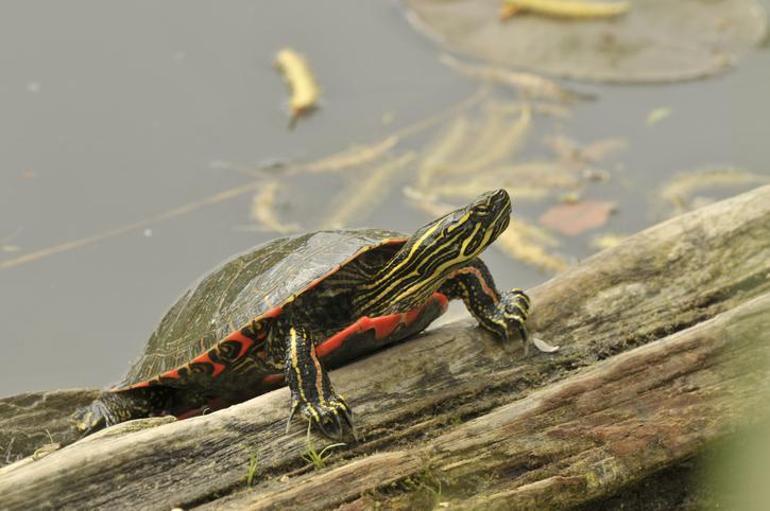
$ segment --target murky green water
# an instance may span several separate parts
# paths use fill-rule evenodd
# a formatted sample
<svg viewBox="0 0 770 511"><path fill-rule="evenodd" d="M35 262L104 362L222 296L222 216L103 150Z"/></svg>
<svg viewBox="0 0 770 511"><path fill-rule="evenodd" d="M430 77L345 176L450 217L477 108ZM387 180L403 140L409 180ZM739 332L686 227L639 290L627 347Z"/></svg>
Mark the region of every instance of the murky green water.
<svg viewBox="0 0 770 511"><path fill-rule="evenodd" d="M216 164L223 161L251 164L270 159L311 160L357 144L380 141L394 130L436 113L473 93L478 84L438 63L439 48L409 27L396 2L322 2L114 2L74 0L66 3L21 1L2 3L0 16L0 241L8 250L0 253L0 342L3 348L0 395L43 388L101 385L117 380L140 350L158 318L186 285L224 258L275 235L247 228L253 189L166 220L152 221L77 247L61 245L119 229L189 203L250 183L249 177ZM577 105L572 120L537 123L525 154L543 155L542 136L557 130L582 142L620 136L630 141L608 183L590 187L587 196L618 201L619 210L606 229L630 234L666 216L655 200L660 183L676 171L727 164L770 175L770 50L764 46L742 61L737 71L705 81L663 86L629 87L580 86L599 93L599 100ZM288 132L285 87L271 66L274 53L287 44L306 54L323 89L323 108ZM324 176L293 177L280 211L288 218L313 228L340 192L341 179ZM399 186L391 188L382 204L352 224L412 230L426 219L402 200ZM549 277L494 250L486 258L502 286L533 286ZM585 238L565 239L560 252L577 259L591 254ZM550 204L544 201L515 207L524 217L534 221ZM651 128L644 122L650 110L670 106L673 115ZM59 251L33 260L19 259L52 246Z"/></svg>

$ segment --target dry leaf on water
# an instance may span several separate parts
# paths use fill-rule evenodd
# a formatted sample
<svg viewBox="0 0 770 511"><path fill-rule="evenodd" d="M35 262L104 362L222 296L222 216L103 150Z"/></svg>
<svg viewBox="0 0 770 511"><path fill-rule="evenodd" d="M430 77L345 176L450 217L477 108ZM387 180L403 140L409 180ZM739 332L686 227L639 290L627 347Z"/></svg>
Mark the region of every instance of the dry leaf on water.
<svg viewBox="0 0 770 511"><path fill-rule="evenodd" d="M676 175L663 186L660 193L661 197L672 204L679 210L685 210L693 207L692 198L696 193L713 190L756 184L762 184L770 182L770 176L753 173L741 169L729 168L721 169L707 169L680 173Z"/></svg>
<svg viewBox="0 0 770 511"><path fill-rule="evenodd" d="M385 139L376 143L359 146L354 146L341 152L307 164L301 167L302 171L314 173L331 172L336 172L352 168L359 167L385 156L392 148L396 146L399 140L398 136L390 136Z"/></svg>
<svg viewBox="0 0 770 511"><path fill-rule="evenodd" d="M458 116L425 153L418 168L417 188L422 189L427 188L432 182L435 175L440 172L449 164L450 160L456 159L458 150L463 147L468 131L468 120L463 116Z"/></svg>
<svg viewBox="0 0 770 511"><path fill-rule="evenodd" d="M539 220L541 224L563 234L571 236L578 235L588 230L602 226L607 222L610 215L616 210L615 202L589 200L573 204L559 204L552 207L541 216Z"/></svg>
<svg viewBox="0 0 770 511"><path fill-rule="evenodd" d="M379 202L384 200L387 196L389 189L398 173L404 170L415 158L415 153L409 152L384 163L376 168L369 171L365 177L349 185L335 201L333 211L321 224L321 228L336 228L347 227L353 222L359 222L365 213L375 208Z"/></svg>
<svg viewBox="0 0 770 511"><path fill-rule="evenodd" d="M590 243L591 247L596 249L601 250L612 248L621 244L628 236L624 235L609 233L603 233L605 234L598 235L593 238Z"/></svg>
<svg viewBox="0 0 770 511"><path fill-rule="evenodd" d="M501 67L478 65L466 63L448 54L443 54L439 60L452 69L464 75L514 88L529 98L538 98L559 101L571 101L581 99L593 99L593 95L568 90L553 80L531 73L517 72Z"/></svg>
<svg viewBox="0 0 770 511"><path fill-rule="evenodd" d="M293 127L297 119L316 108L320 92L314 77L304 57L290 48L286 48L279 51L276 56L275 65L283 74L284 78L291 90L290 105L291 116L289 127Z"/></svg>
<svg viewBox="0 0 770 511"><path fill-rule="evenodd" d="M608 2L575 0L504 0L502 9L499 17L504 20L520 13L528 13L559 18L578 20L608 18L619 16L628 12L631 8L631 4L626 1L612 1Z"/></svg>
<svg viewBox="0 0 770 511"><path fill-rule="evenodd" d="M581 183L576 173L558 162L538 161L529 161L516 164L490 168L484 172L476 173L468 177L434 184L430 189L430 193L443 198L452 198L469 199L491 189L505 188L513 200L538 200L559 192L577 189Z"/></svg>
<svg viewBox="0 0 770 511"><path fill-rule="evenodd" d="M767 15L757 0L723 0L719 1L689 0L664 1L654 0L634 0L631 9L625 15L606 19L572 21L533 14L517 15L502 24L498 18L501 0L405 0L413 25L444 47L491 64L521 69L526 68L551 75L586 80L634 83L675 81L699 78L726 70L740 57L764 39L767 26ZM560 0L557 5L577 4ZM585 2L578 5L585 12Z"/></svg>
<svg viewBox="0 0 770 511"><path fill-rule="evenodd" d="M512 217L508 228L498 238L493 245L510 257L544 271L555 273L566 269L569 264L563 257L548 250L558 245L558 241L544 230L522 219Z"/></svg>
<svg viewBox="0 0 770 511"><path fill-rule="evenodd" d="M670 116L672 112L672 109L668 107L660 107L654 109L650 111L646 119L646 125L650 126L654 125Z"/></svg>
<svg viewBox="0 0 770 511"><path fill-rule="evenodd" d="M625 149L628 145L627 140L619 137L613 137L600 139L586 145L582 145L576 141L564 135L545 136L544 143L562 162L571 165L581 167L587 164L595 164Z"/></svg>

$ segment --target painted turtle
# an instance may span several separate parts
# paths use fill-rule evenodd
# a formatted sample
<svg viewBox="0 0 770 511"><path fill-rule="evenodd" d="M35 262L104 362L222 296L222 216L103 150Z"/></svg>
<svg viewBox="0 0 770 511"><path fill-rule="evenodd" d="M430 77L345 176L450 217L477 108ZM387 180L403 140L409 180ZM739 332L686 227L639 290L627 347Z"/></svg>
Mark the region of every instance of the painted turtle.
<svg viewBox="0 0 770 511"><path fill-rule="evenodd" d="M161 414L189 416L204 408L240 402L286 382L292 391L289 421L297 410L327 436L338 437L354 431L351 409L330 383L326 368L338 366L362 354L420 332L445 311L449 299L461 299L481 326L507 341L518 336L526 343L528 338L525 324L530 301L521 289L499 293L485 264L477 256L508 226L511 207L510 198L504 190L496 190L418 229L411 237L388 231L374 229L322 231L273 240L228 260L188 289L174 304L151 335L143 355L134 364L120 384L102 393L92 404L76 411L71 418L78 436L127 420Z"/></svg>

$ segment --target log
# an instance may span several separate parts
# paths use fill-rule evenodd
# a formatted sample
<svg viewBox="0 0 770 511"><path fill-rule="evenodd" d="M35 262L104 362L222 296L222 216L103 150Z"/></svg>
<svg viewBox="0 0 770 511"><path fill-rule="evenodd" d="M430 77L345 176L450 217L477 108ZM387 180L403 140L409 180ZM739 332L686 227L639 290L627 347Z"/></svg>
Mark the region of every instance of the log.
<svg viewBox="0 0 770 511"><path fill-rule="evenodd" d="M744 411L758 400L739 376L756 386L766 384L768 368L757 363L744 368L745 361L763 361L767 356L770 278L770 187L764 187L651 227L531 290L534 312L530 324L538 336L563 347L558 354L523 357L519 346L502 346L468 321L450 325L332 372L332 380L352 405L362 439L357 444L331 449L326 468L317 471L302 457L328 443L314 435L308 438L299 421L284 435L289 391L281 389L213 414L136 431L118 426L34 461L23 461L0 469L0 494L7 509L82 507L164 509L184 507L279 509L301 502L304 509L365 508L376 499L388 507L411 506L443 500L465 507L512 509L536 505L545 509L572 506L615 493L618 489L692 456L745 420ZM252 485L245 487L251 461Z"/></svg>
<svg viewBox="0 0 770 511"><path fill-rule="evenodd" d="M316 472L273 485L270 489L244 492L203 507L214 509L322 509L344 503L389 482L408 481L423 494L378 498L383 509L412 509L420 505L414 499L441 501L456 509L564 509L608 494L676 460L694 456L705 445L746 422L749 411L764 407L770 382L770 292L715 318L658 341L605 360L593 368L535 392L525 398L500 407L417 446L364 457L324 472Z"/></svg>
<svg viewBox="0 0 770 511"><path fill-rule="evenodd" d="M25 393L0 399L0 466L7 464L33 454L37 449L62 437L69 427L68 417L74 409L89 404L98 394L98 389L71 389Z"/></svg>

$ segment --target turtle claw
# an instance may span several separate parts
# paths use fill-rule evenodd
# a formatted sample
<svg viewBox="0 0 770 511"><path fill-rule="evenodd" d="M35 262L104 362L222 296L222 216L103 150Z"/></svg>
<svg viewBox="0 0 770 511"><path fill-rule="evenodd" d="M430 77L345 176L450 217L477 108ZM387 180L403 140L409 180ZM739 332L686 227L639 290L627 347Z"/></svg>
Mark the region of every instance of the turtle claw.
<svg viewBox="0 0 770 511"><path fill-rule="evenodd" d="M332 398L317 402L305 402L297 401L292 404L292 409L289 416L289 423L298 408L302 415L325 436L334 440L340 440L344 438L349 431L357 442L358 438L357 433L353 424L352 413L346 402L340 396L333 396ZM287 433L289 428L289 424L287 424Z"/></svg>
<svg viewBox="0 0 770 511"><path fill-rule="evenodd" d="M313 411L303 411L303 413L324 435L332 439L339 440L343 439L349 430L355 438L356 436L352 420L352 412L346 403L340 398L335 398L323 404L312 404Z"/></svg>
<svg viewBox="0 0 770 511"><path fill-rule="evenodd" d="M299 401L294 401L292 404L290 412L287 421L285 430L285 434L288 434L290 430L291 422L294 416L299 405Z"/></svg>

